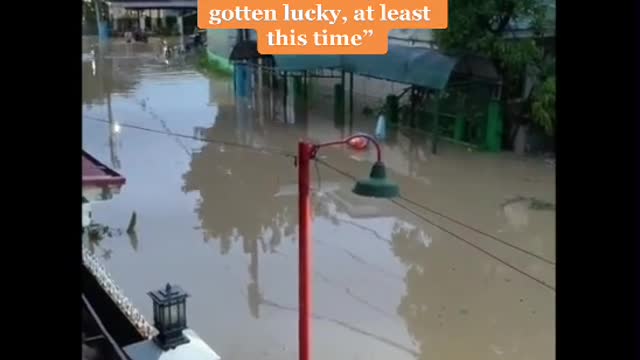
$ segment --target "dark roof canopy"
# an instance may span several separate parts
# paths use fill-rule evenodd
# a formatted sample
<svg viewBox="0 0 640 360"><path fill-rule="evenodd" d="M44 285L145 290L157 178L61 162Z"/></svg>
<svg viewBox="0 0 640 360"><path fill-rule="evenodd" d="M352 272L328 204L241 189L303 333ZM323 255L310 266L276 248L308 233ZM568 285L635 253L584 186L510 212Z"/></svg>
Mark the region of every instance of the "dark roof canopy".
<svg viewBox="0 0 640 360"><path fill-rule="evenodd" d="M229 56L229 60L232 61L251 60L259 58L261 56L257 49L257 42L254 40L245 40L241 41L234 46Z"/></svg>
<svg viewBox="0 0 640 360"><path fill-rule="evenodd" d="M263 55L258 52L256 40L243 40L236 44L233 48L229 56L229 60L233 62L238 61L246 60L250 61L255 60L259 58L274 57L271 55Z"/></svg>

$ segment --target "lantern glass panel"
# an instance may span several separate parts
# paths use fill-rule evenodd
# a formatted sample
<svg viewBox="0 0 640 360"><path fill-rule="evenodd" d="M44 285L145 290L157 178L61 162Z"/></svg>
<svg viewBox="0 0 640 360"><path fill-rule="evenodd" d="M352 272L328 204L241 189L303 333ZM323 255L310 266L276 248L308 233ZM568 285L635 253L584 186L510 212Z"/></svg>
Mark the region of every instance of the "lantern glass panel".
<svg viewBox="0 0 640 360"><path fill-rule="evenodd" d="M186 322L186 311L185 306L186 308L186 303L184 302L180 302L178 305L178 310L180 322L180 326L184 326Z"/></svg>
<svg viewBox="0 0 640 360"><path fill-rule="evenodd" d="M165 306L162 306L162 324L163 328L167 328L170 327L171 320L171 316L170 311L171 306L167 305L163 305Z"/></svg>
<svg viewBox="0 0 640 360"><path fill-rule="evenodd" d="M179 303L174 303L169 306L170 312L170 319L167 324L171 327L177 327L179 324L179 318L180 320L179 311Z"/></svg>

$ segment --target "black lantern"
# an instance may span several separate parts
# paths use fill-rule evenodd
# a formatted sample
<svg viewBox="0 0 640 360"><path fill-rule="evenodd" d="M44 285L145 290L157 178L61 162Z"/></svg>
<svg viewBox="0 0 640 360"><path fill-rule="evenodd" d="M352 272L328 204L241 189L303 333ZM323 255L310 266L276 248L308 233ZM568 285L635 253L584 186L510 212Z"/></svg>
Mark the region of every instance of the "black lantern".
<svg viewBox="0 0 640 360"><path fill-rule="evenodd" d="M167 284L165 288L147 293L153 299L153 305L154 325L159 332L155 339L156 343L164 350L172 349L179 345L189 342L189 339L184 336L183 330L187 328L186 323L186 299L189 295L182 290L179 286L174 286Z"/></svg>

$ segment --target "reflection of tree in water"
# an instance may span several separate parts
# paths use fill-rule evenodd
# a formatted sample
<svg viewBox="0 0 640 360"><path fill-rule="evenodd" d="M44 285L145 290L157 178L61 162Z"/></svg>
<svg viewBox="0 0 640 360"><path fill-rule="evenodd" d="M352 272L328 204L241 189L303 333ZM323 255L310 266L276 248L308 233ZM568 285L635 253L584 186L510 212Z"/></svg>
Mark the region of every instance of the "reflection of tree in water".
<svg viewBox="0 0 640 360"><path fill-rule="evenodd" d="M190 169L183 177L184 181L183 192L200 191L200 200L195 210L205 231L205 242L214 237L220 240L220 252L224 254L230 250L233 242L242 239L245 253L249 253L254 242L262 242L263 251L275 251L283 237L294 234L297 221L296 216L295 202L288 198L282 198L274 196L285 181L282 177L292 178L296 172L291 159L279 156L210 143L206 143L200 152L194 152L190 164Z"/></svg>
<svg viewBox="0 0 640 360"><path fill-rule="evenodd" d="M204 230L204 240L208 241L213 238L219 240L220 254L227 254L235 242L242 241L243 252L251 256L249 267L250 282L247 284L248 304L251 315L258 319L260 314L259 306L263 300L259 284L259 252L276 252L284 237L291 237L293 242L297 223L297 214L295 198L289 197L275 197L282 185L286 185L291 181L286 179L295 179L296 169L291 158L229 146L205 142L200 151L192 153L189 171L183 175L184 184L182 188L184 192L199 191L200 199L195 209ZM219 110L219 118L214 129L200 130L200 135L210 139L221 133L232 135L240 143L253 146L256 134L249 122L254 119L238 119L239 114L234 107L222 106Z"/></svg>
<svg viewBox="0 0 640 360"><path fill-rule="evenodd" d="M409 268L422 266L422 260L425 257L428 250L427 246L424 241L420 241L424 238L424 234L418 227L409 226L399 221L394 224L392 231L392 249L395 255Z"/></svg>
<svg viewBox="0 0 640 360"><path fill-rule="evenodd" d="M485 267L487 282L469 279L469 273L457 268L456 264L444 258L439 248L431 247L431 239L421 235L418 229L395 225L392 234L392 251L407 267L405 278L406 292L397 308L397 313L404 318L408 331L418 346L420 354L419 359L426 359L432 356L438 357L467 358L473 354L486 357L483 351L488 351L488 347L510 338L513 334L509 333L499 334L499 330L490 325L488 319L497 317L498 313L483 313L480 317L488 320L484 323L469 323L469 314L475 310L474 305L491 303L494 299L488 283L496 266L488 264ZM471 258L462 261L470 262Z"/></svg>
<svg viewBox="0 0 640 360"><path fill-rule="evenodd" d="M424 348L428 345L422 342L429 334L430 325L433 321L434 309L428 308L429 300L423 296L428 292L420 290L428 285L428 281L424 277L426 270L424 267L426 254L429 250L427 246L419 240L418 229L403 226L399 223L395 223L392 232L392 249L394 253L407 267L407 272L405 278L407 292L402 298L397 310L398 314L404 318L409 332L418 346L421 354L425 354Z"/></svg>

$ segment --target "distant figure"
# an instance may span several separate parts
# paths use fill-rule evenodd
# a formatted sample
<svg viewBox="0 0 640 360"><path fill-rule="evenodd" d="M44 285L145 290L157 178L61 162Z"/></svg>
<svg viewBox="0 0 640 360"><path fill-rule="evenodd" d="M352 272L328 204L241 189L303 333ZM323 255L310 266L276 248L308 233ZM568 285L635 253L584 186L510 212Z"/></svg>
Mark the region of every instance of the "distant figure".
<svg viewBox="0 0 640 360"><path fill-rule="evenodd" d="M169 58L171 54L171 50L166 40L164 38L162 41L163 56L166 60L167 59Z"/></svg>
<svg viewBox="0 0 640 360"><path fill-rule="evenodd" d="M96 50L97 48L95 44L91 46L90 56L92 71L92 76L96 76L96 58L97 52Z"/></svg>
<svg viewBox="0 0 640 360"><path fill-rule="evenodd" d="M376 138L383 140L386 138L386 120L383 114L380 114L377 120L376 128L375 130L375 134Z"/></svg>
<svg viewBox="0 0 640 360"><path fill-rule="evenodd" d="M127 43L131 43L133 40L133 35L131 31L126 31L124 34L125 39Z"/></svg>

